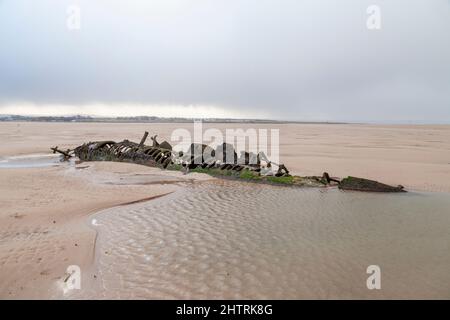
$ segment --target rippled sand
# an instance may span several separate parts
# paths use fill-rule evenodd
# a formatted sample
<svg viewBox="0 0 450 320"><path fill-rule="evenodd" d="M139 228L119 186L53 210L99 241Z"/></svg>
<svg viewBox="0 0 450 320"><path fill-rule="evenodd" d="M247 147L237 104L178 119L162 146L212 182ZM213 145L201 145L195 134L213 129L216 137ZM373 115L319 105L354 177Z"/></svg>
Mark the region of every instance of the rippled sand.
<svg viewBox="0 0 450 320"><path fill-rule="evenodd" d="M41 123L12 123L0 123L0 267L0 298L356 298L450 298L450 201L447 193L367 194L322 190L293 189L225 181L204 181L208 178L122 163L87 163L67 167L46 156L52 146L73 147L87 141L127 138L137 142L146 130L164 140L177 128L193 129L191 124ZM271 125L236 124L209 124L205 128L280 129L280 158L295 175L320 175L324 170L336 176L352 175L376 179L394 185L401 184L410 190L450 192L450 126L408 126L297 124ZM82 268L82 290L74 290L63 296L60 283L66 276L66 267L73 264ZM368 290L366 268L371 264L380 265L382 273L382 290ZM140 203L128 204L173 192L171 195ZM105 210L87 219L90 213L117 205L123 206ZM98 226L90 224L93 218L98 219Z"/></svg>
<svg viewBox="0 0 450 320"><path fill-rule="evenodd" d="M96 267L84 274L83 290L66 297L149 298L213 299L220 298L278 299L317 298L450 298L450 198L444 194L367 194L341 191L334 189L322 190L296 189L223 181L203 183L178 191L171 195L148 202L105 211L93 216L97 221ZM382 274L382 290L368 290L366 286L366 267L374 264L380 266Z"/></svg>
<svg viewBox="0 0 450 320"><path fill-rule="evenodd" d="M84 270L93 263L96 233L86 222L88 216L103 209L149 199L175 191L177 182L195 180L195 176L185 176L177 172L162 174L160 169L130 164L109 162L74 164L56 162L58 158L33 154L28 156L0 158L0 299L34 298L43 299L59 297L61 280L67 277L66 271L69 265L78 265Z"/></svg>

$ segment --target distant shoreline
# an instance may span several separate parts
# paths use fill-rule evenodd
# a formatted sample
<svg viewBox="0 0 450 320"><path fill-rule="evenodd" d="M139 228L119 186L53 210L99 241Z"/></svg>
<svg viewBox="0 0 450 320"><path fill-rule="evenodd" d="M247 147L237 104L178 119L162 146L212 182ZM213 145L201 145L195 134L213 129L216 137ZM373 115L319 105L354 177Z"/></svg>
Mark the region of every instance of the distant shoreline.
<svg viewBox="0 0 450 320"><path fill-rule="evenodd" d="M204 123L235 123L258 124L350 124L346 122L340 122L334 121L330 122L326 121L298 121L282 120L260 119L246 119L224 118L183 118L159 117L147 116L125 117L107 117L75 116L32 116L10 115L0 115L0 122L67 122L90 123L192 123L193 121L200 120ZM356 124L363 124L361 123L353 123Z"/></svg>
<svg viewBox="0 0 450 320"><path fill-rule="evenodd" d="M431 122L401 121L383 122L362 120L360 121L312 121L290 120L260 119L219 118L194 118L172 117L141 116L127 117L101 117L85 115L63 116L45 116L31 115L29 116L5 114L0 114L0 122L12 122L55 123L128 123L143 124L147 123L174 124L192 123L195 121L201 121L206 124L210 123L221 124L303 124L321 125L323 124L338 125L367 125L406 126L410 125L417 126L427 126L431 125L446 126L450 125L450 123L442 122Z"/></svg>

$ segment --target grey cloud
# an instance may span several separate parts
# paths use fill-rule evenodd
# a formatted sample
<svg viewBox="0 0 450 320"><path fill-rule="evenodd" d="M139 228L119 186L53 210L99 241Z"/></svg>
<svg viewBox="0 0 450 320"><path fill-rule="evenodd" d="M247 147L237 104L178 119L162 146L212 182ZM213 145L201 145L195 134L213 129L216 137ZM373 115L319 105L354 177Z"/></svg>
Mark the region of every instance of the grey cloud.
<svg viewBox="0 0 450 320"><path fill-rule="evenodd" d="M50 1L2 0L0 6L0 114L3 106L17 102L80 105L98 102L106 104L128 103L147 104L213 105L224 108L263 112L273 118L351 121L450 121L450 6L448 0L380 0L376 1L356 0L334 1L255 0L129 1L110 0ZM66 27L66 7L75 2L81 7L81 31L68 31ZM370 31L366 28L366 7L377 3L381 8L382 30Z"/></svg>

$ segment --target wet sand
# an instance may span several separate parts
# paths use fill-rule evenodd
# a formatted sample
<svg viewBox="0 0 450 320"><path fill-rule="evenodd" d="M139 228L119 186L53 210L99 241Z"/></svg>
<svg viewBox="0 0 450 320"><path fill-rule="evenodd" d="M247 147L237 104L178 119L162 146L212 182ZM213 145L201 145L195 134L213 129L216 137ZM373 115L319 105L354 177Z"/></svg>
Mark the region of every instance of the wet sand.
<svg viewBox="0 0 450 320"><path fill-rule="evenodd" d="M98 222L98 235L95 266L84 273L86 280L81 290L71 290L65 298L154 299L404 299L450 299L449 213L450 199L447 194L431 193L380 194L372 193L344 192L335 189L311 189L282 187L218 180L181 189L170 195L153 201L99 212L93 216ZM368 290L366 269L372 264L381 268L381 290Z"/></svg>
<svg viewBox="0 0 450 320"><path fill-rule="evenodd" d="M137 165L118 163L85 163L52 166L0 168L0 291L0 298L66 298L61 289L67 265L78 264L88 276L85 280L86 291L80 297L138 297L143 298L204 297L322 297L366 297L360 287L348 290L350 273L345 273L342 281L331 281L331 288L320 281L305 280L308 285L324 285L324 292L319 293L307 287L285 290L285 296L275 289L272 296L266 295L270 282L264 284L259 277L250 281L239 277L226 284L223 277L215 278L213 287L193 288L189 277L180 279L184 287L172 287L167 283L154 286L152 292L146 284L138 285L132 282L149 275L148 265L140 264L141 257L131 251L129 256L139 263L115 264L109 273L100 267L113 257L122 258L118 252L106 257L101 255L106 240L117 232L115 228L123 222L123 215L132 214L126 226L127 235L132 239L139 228L131 219L136 216L148 215L153 205L162 204L161 210L166 210L173 198L193 186L201 186L198 181L211 179L202 175L185 175ZM281 159L294 174L315 175L327 171L336 176L353 175L377 179L390 184L402 184L409 189L424 191L450 192L450 126L300 125L236 125L214 124L203 127L280 128ZM389 222L377 221L378 233L374 233L370 241L363 235L364 228L351 228L353 220L345 218L347 210L339 210L341 204L337 201L338 210L314 211L333 215L332 223L311 225L318 233L306 238L296 235L285 241L313 243L330 240L322 233L338 223L345 232L341 236L348 241L342 250L353 250L361 241L366 244L359 249L374 249L385 264L401 255L395 274L406 273L399 285L402 290L385 295L375 293L373 297L430 297L449 298L448 278L441 268L448 268L448 259L441 247L448 244L448 224L445 212L447 205L440 198L435 209L438 218L427 224L425 210L415 213L417 219L400 219L410 211L406 206ZM145 130L160 136L159 140L169 139L173 128L191 128L186 124L98 124L70 123L13 123L0 123L0 158L48 153L50 146L73 147L87 141L128 139L138 141ZM172 208L169 221L160 216L160 224L146 224L146 235L152 234L169 246L168 256L156 255L155 271L169 262L170 270L161 281L183 267L192 273L211 266L202 262L202 254L193 266L173 261L178 243L181 249L190 242L193 250L208 256L194 238L174 238L169 235L183 230L182 218L173 214L180 210ZM299 251L286 242L287 249L277 247L283 255L300 254L308 264L295 267L296 259L283 261L275 253L272 263L281 273L291 269L293 277L320 277L312 272L315 267L333 277L333 262L343 269L355 270L346 259L325 259L331 249L314 250L306 247ZM246 216L235 215L230 221L210 214L197 234L204 241L216 240L238 230L241 237L248 231L239 228ZM187 202L187 214L197 214L199 206L206 213L219 202L216 214L233 212L233 206L220 204L220 189L214 202ZM420 274L430 273L431 277L420 285L429 284L426 290L411 291L411 287L402 287L413 275L414 267L406 269L407 261L419 264ZM263 197L261 204L249 209L253 225L246 241L261 241L259 234L271 228L255 216L264 201ZM258 258L250 255L244 259L237 255L231 262L233 271L242 273L242 268L258 268ZM138 276L130 280L131 287L123 286L126 276L116 283L107 279L127 266L137 267L134 271ZM292 209L281 210L276 201L263 215L272 222L280 224L278 212L292 218ZM100 211L108 230L91 226L92 215ZM397 232L392 223L407 224L397 238L389 238L389 234ZM228 269L228 264L212 253L218 264L218 274ZM294 222L301 229L302 223L311 224L314 219L309 215ZM381 240L387 238L398 245L386 253L382 248L391 244ZM117 296L112 296L103 289L109 286L120 289ZM376 210L361 220L373 221L381 210ZM321 205L316 195L312 194L305 199L314 199L312 207ZM135 249L148 248L137 236ZM409 240L418 244L416 253L408 249ZM385 201L365 199L366 203L376 206ZM257 285L255 291L241 291L247 285ZM215 295L208 291L215 286L224 287ZM218 221L230 225L225 233ZM359 259L362 264L369 262L370 255ZM99 247L95 247L96 231L99 231ZM172 194L145 202L139 201L167 194ZM279 225L280 235L289 225ZM129 244L123 244L122 250L129 250ZM224 246L222 254L233 248ZM347 211L356 219L357 212ZM441 280L445 285L437 285L436 279ZM139 268L145 268L145 272L139 275ZM384 216L389 221L389 209ZM288 284L289 279L279 278ZM102 211L123 204L127 205ZM263 187L252 190L267 190ZM436 268L428 269L433 264Z"/></svg>
<svg viewBox="0 0 450 320"><path fill-rule="evenodd" d="M2 209L0 215L0 298L6 299L23 298L37 298L42 299L62 297L62 281L67 277L66 270L69 265L78 265L83 271L92 264L94 257L96 232L87 222L88 216L102 209L145 201L173 192L179 187L176 183L191 183L195 176L185 177L178 173L164 174L158 169L129 164L104 162L74 165L68 164L52 167L0 169L0 201Z"/></svg>

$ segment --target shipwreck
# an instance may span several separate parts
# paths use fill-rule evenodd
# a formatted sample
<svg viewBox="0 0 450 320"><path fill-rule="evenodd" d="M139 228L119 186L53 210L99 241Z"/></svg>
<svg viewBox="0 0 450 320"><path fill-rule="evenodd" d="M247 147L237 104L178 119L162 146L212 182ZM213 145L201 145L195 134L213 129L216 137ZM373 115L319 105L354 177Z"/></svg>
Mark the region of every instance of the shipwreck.
<svg viewBox="0 0 450 320"><path fill-rule="evenodd" d="M62 150L57 147L50 148L55 153L60 153L63 160L68 160L73 157L78 157L80 161L110 161L127 162L170 170L179 170L185 173L196 172L209 174L216 177L238 179L255 182L295 186L321 187L334 186L342 190L373 192L405 192L403 185L392 186L368 179L353 177L342 178L332 177L325 171L322 176L311 176L303 177L290 174L285 165L271 162L263 152L255 153L243 151L238 155L232 144L224 143L214 149L208 145L192 143L187 151L173 151L170 143L166 141L159 143L156 135L151 137L152 145L146 145L145 143L150 133L146 132L139 143L126 140L120 142L110 141L97 141L85 143L73 149Z"/></svg>

